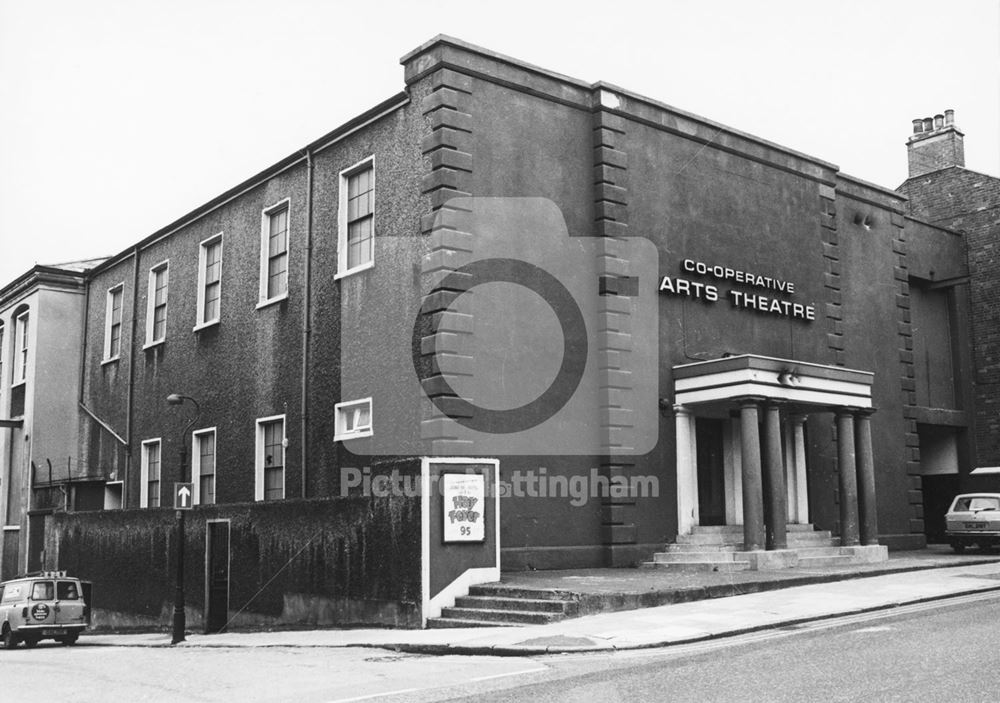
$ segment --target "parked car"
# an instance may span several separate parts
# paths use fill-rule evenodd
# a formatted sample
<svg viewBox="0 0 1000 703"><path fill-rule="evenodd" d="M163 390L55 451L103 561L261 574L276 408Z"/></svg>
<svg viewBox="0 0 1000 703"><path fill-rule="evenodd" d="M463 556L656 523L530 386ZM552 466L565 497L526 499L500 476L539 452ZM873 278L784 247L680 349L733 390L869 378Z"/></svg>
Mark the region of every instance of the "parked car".
<svg viewBox="0 0 1000 703"><path fill-rule="evenodd" d="M946 515L946 536L954 551L960 553L974 544L985 550L991 549L1000 543L1000 493L972 493L957 495Z"/></svg>
<svg viewBox="0 0 1000 703"><path fill-rule="evenodd" d="M66 576L65 572L48 572L17 578L0 584L0 633L4 647L10 649L22 642L28 647L34 647L41 639L53 639L68 645L75 644L79 636L87 627L89 620L89 608L85 595L85 584L76 578Z"/></svg>

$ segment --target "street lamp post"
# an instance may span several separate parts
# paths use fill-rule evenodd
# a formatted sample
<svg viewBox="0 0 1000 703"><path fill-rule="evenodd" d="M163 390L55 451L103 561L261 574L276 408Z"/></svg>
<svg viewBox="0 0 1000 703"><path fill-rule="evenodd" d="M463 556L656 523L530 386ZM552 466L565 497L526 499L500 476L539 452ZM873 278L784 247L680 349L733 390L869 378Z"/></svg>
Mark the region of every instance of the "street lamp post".
<svg viewBox="0 0 1000 703"><path fill-rule="evenodd" d="M184 641L186 624L184 586L184 553L185 531L185 510L179 509L176 511L177 527L176 576L173 617L172 624L172 644L176 644ZM186 442L188 433L200 417L200 406L196 400L189 396L173 393L166 398L168 404L178 406L183 404L186 399L195 406L196 411L194 416L186 425L181 435L179 454L179 473L182 483L188 483Z"/></svg>

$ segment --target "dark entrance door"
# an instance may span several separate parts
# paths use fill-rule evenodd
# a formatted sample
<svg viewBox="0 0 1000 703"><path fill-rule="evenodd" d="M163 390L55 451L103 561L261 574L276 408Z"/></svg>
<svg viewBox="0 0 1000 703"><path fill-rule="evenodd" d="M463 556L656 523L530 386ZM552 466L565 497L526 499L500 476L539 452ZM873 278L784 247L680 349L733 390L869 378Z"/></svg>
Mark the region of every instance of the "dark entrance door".
<svg viewBox="0 0 1000 703"><path fill-rule="evenodd" d="M943 474L939 475L922 475L923 511L925 533L928 543L947 543L945 532L945 514L949 508L954 498L959 492L959 479L958 474Z"/></svg>
<svg viewBox="0 0 1000 703"><path fill-rule="evenodd" d="M28 544L28 563L27 568L28 572L34 572L43 570L44 555L45 531L45 520L46 514L33 513L29 513L28 522L29 531Z"/></svg>
<svg viewBox="0 0 1000 703"><path fill-rule="evenodd" d="M700 525L725 525L725 488L723 438L723 419L696 418L697 467L699 518Z"/></svg>
<svg viewBox="0 0 1000 703"><path fill-rule="evenodd" d="M228 621L229 599L229 535L230 527L229 522L208 522L207 527L207 597L205 621L205 633L217 633L224 629Z"/></svg>

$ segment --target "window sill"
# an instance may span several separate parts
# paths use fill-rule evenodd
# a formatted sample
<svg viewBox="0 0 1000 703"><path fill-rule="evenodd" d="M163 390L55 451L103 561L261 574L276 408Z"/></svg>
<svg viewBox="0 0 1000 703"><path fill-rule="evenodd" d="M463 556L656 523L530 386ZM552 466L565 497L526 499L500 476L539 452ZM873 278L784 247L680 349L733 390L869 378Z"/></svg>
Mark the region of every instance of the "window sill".
<svg viewBox="0 0 1000 703"><path fill-rule="evenodd" d="M165 344L165 339L160 339L162 340L158 340L146 343L143 347L143 352Z"/></svg>
<svg viewBox="0 0 1000 703"><path fill-rule="evenodd" d="M221 320L217 319L208 322L200 323L194 326L192 330L194 332L198 332L209 328L214 327L219 325Z"/></svg>
<svg viewBox="0 0 1000 703"><path fill-rule="evenodd" d="M374 436L373 435L373 431L369 429L369 430L362 431L346 434L340 434L342 435L335 434L334 441L344 441Z"/></svg>
<svg viewBox="0 0 1000 703"><path fill-rule="evenodd" d="M338 272L334 277L334 280L338 280L370 269L374 267L374 260L367 263L342 272Z"/></svg>
<svg viewBox="0 0 1000 703"><path fill-rule="evenodd" d="M260 301L256 306L256 309L259 310L270 306L274 304L288 299L288 294L287 292L279 296L265 300Z"/></svg>
<svg viewBox="0 0 1000 703"><path fill-rule="evenodd" d="M110 364L119 362L121 357L119 355L114 357L107 358L101 361L101 366L104 366Z"/></svg>

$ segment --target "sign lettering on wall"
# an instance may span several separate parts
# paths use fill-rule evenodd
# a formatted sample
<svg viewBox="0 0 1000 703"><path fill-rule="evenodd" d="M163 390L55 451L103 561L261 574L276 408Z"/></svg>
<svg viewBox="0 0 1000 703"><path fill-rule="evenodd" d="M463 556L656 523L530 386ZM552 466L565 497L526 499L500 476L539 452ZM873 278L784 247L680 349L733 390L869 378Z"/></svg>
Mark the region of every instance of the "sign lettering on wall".
<svg viewBox="0 0 1000 703"><path fill-rule="evenodd" d="M485 540L485 526L484 513L486 476L482 474L443 474L442 479L442 492L444 504L443 517L443 542L481 542Z"/></svg>
<svg viewBox="0 0 1000 703"><path fill-rule="evenodd" d="M787 300L783 296L795 295L795 286L793 282L729 267L686 259L681 262L681 270L687 277L662 276L659 288L661 294L691 297L710 303L715 303L724 298L735 308L755 311L767 314L811 321L815 320L815 306ZM734 283L754 290L729 289L723 292L717 284L692 279L709 279L723 284Z"/></svg>

